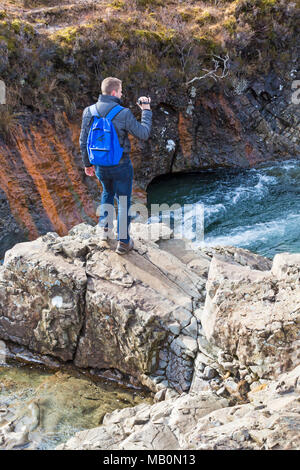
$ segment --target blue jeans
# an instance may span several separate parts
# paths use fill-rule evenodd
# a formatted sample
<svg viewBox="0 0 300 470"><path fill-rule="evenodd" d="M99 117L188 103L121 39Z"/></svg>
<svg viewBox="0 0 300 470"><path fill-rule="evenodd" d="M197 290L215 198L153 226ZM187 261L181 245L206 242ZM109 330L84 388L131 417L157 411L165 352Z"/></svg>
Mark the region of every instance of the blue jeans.
<svg viewBox="0 0 300 470"><path fill-rule="evenodd" d="M130 240L129 231L130 220L129 211L131 203L131 198L133 178L133 167L129 157L125 159L115 166L103 166L95 165L95 173L103 187L101 199L100 214L98 225L102 227L107 227L112 228L113 223L114 205L114 197L116 197L118 205L117 232L117 239L127 244Z"/></svg>

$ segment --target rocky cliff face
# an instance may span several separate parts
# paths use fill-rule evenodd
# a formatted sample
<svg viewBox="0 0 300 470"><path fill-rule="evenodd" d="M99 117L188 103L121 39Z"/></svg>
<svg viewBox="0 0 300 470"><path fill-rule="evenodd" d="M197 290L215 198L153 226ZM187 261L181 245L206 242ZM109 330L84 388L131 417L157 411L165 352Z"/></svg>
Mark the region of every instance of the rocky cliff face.
<svg viewBox="0 0 300 470"><path fill-rule="evenodd" d="M292 158L299 156L299 106L293 85L298 76L297 67L298 47L295 30L297 11L294 2L255 0L254 6L245 0L218 3L218 7L200 7L192 2L171 2L175 12L171 16L167 7L155 2L137 2L136 8L123 2L83 2L79 0L53 6L42 0L34 2L4 2L0 15L0 73L7 85L7 106L1 105L0 126L1 254L16 241L36 238L52 229L64 236L75 223L95 221L100 185L95 179L85 177L81 165L78 143L82 109L97 99L101 80L108 75L117 75L123 79L126 92L124 104L139 115L134 104L139 94L151 94L153 106L153 131L149 141L143 144L132 138L132 159L135 171L135 185L138 196L145 198L146 187L154 177L175 172L222 167L227 168L246 168L266 160ZM31 63L42 64L40 69L29 67ZM218 64L215 75L210 74L216 66L216 56ZM196 75L205 78L191 82ZM224 58L227 53L229 57L225 67Z"/></svg>
<svg viewBox="0 0 300 470"><path fill-rule="evenodd" d="M293 90L286 89L284 94L274 103L271 98L266 102L251 89L241 96L226 97L223 90L214 86L209 90L207 84L198 88L194 97L184 96L177 102L157 99L154 111L152 136L149 142L142 144L131 137L135 182L134 196L145 201L147 186L156 176L184 171L191 171L215 168L248 168L262 161L293 158L299 154L298 106L289 102ZM9 244L8 239L33 239L51 229L64 236L74 224L84 221L91 222L97 220L96 212L100 197L101 187L99 182L84 175L78 145L80 129L80 113L76 123L70 121L64 113L61 120L63 130L57 131L54 125L44 119L37 125L31 125L25 130L19 126L14 145L8 144L0 146L0 154L2 171L0 176L3 206L1 214L2 226L1 237L2 257ZM261 83L261 93L269 87Z"/></svg>
<svg viewBox="0 0 300 470"><path fill-rule="evenodd" d="M213 80L193 86L182 96L173 97L165 102L161 102L154 116L153 136L146 149L145 155L133 154L137 184L146 189L151 180L158 175L184 171L194 171L198 169L217 168L249 168L263 161L290 158L299 155L299 106L291 102L292 90L288 88L292 81L287 72L284 78L273 73L248 84L246 89L241 93L233 89L228 96L222 85L216 86ZM285 91L279 91L280 82L284 83Z"/></svg>
<svg viewBox="0 0 300 470"><path fill-rule="evenodd" d="M95 228L86 224L78 224L64 237L49 233L33 242L20 243L7 252L0 273L0 337L11 351L29 350L27 357L37 354L40 361L49 362L50 358L84 369L92 369L97 373L121 373L135 385L143 384L155 394L155 401L164 403L115 412L104 420L104 426L79 436L65 448L140 448L168 449L185 448L226 448L230 433L230 447L237 448L277 447L294 449L298 444L291 426L288 443L283 443L284 421L294 420L296 392L296 367L299 363L299 292L300 260L298 254L279 254L271 261L246 250L230 247L198 251L191 250L184 241L171 238L169 229L160 223L152 226L135 223L133 229L135 250L122 258L114 252L116 240L99 242ZM276 422L276 433L262 434L268 416L257 414L257 391L267 388L272 394L265 393L258 400ZM220 433L212 431L210 423L212 419L220 422ZM191 427L185 416L192 413L195 431ZM236 418L233 424L230 416L235 405ZM145 433L153 437L147 448ZM164 438L155 439L161 432ZM288 393L284 400L279 397ZM287 388L280 389L286 382Z"/></svg>

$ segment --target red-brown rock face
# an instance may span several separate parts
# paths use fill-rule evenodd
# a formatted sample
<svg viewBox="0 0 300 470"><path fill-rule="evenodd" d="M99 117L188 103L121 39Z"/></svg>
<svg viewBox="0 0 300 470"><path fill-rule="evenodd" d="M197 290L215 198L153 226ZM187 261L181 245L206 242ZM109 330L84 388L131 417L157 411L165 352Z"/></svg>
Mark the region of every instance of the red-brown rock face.
<svg viewBox="0 0 300 470"><path fill-rule="evenodd" d="M221 89L194 89L190 96L170 96L170 103L166 103L158 95L153 105L153 130L148 142L140 142L131 136L132 151L131 156L135 172L134 197L141 202L146 202L146 188L153 178L160 175L183 171L191 171L222 167L246 168L266 160L295 157L299 148L299 133L295 125L296 105L281 102L286 107L278 110L273 103L262 103L261 98L252 91L242 95L226 96ZM75 118L71 123L63 112L60 117L59 127L44 117L37 123L17 128L13 144L0 143L0 199L2 256L5 250L14 245L13 240L35 239L39 235L49 230L64 236L71 227L83 221L97 223L96 209L100 201L101 185L96 178L87 177L84 173L78 143L81 121L81 110Z"/></svg>
<svg viewBox="0 0 300 470"><path fill-rule="evenodd" d="M79 134L79 125L73 125L64 118L65 132L58 134L54 126L45 119L40 120L38 127L32 124L26 129L19 126L15 134L15 145L1 145L0 150L0 162L1 166L0 185L5 193L12 214L30 239L34 239L46 229L56 231L62 235L66 233L74 225L84 220L97 221L94 204L84 180L83 172L79 164L77 145Z"/></svg>

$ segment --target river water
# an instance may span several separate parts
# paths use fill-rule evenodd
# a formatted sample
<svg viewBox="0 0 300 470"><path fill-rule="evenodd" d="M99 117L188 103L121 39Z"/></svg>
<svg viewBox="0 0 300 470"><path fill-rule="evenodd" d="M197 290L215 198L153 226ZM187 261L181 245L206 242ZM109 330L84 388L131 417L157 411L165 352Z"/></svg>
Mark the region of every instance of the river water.
<svg viewBox="0 0 300 470"><path fill-rule="evenodd" d="M229 170L221 169L196 173L182 174L155 179L148 188L148 205L150 210L152 204L172 204L177 203L181 206L188 205L202 205L204 212L204 237L196 236L196 230L202 230L201 224L196 224L197 220L193 211L189 207L183 226L183 235L193 241L195 247L201 246L231 245L247 249L272 259L276 253L285 252L300 252L300 159L288 160L290 161L265 163L254 168L242 170ZM162 211L160 215L153 215L149 221L166 220L167 211ZM182 210L175 210L171 215L171 223L183 214Z"/></svg>
<svg viewBox="0 0 300 470"><path fill-rule="evenodd" d="M28 449L49 450L73 437L76 432L95 427L101 425L104 415L117 409L136 406L141 403L152 403L153 401L149 394L143 391L119 385L107 380L93 380L81 372L64 370L53 371L40 367L28 365L1 363L0 368L0 449ZM2 432L9 423L14 423L8 434Z"/></svg>

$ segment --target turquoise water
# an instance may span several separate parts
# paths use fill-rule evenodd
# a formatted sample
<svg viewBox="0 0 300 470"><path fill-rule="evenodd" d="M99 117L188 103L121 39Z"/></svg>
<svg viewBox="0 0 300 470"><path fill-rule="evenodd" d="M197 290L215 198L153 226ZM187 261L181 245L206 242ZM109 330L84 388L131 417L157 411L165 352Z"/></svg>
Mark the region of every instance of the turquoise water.
<svg viewBox="0 0 300 470"><path fill-rule="evenodd" d="M200 236L194 243L195 246L231 245L241 247L270 258L280 252L300 252L300 160L296 159L288 161L263 163L255 168L243 170L228 170L222 169L197 173L181 174L154 180L148 187L148 205L166 203L170 205L177 203L181 205L188 204L201 204L204 209L204 235L203 240L199 241ZM195 225L195 220L188 213L184 226L184 235L191 240L195 239L195 231L202 229ZM176 212L170 216L173 221L178 216ZM148 221L156 221L159 217L153 217ZM159 220L165 215L163 211Z"/></svg>

